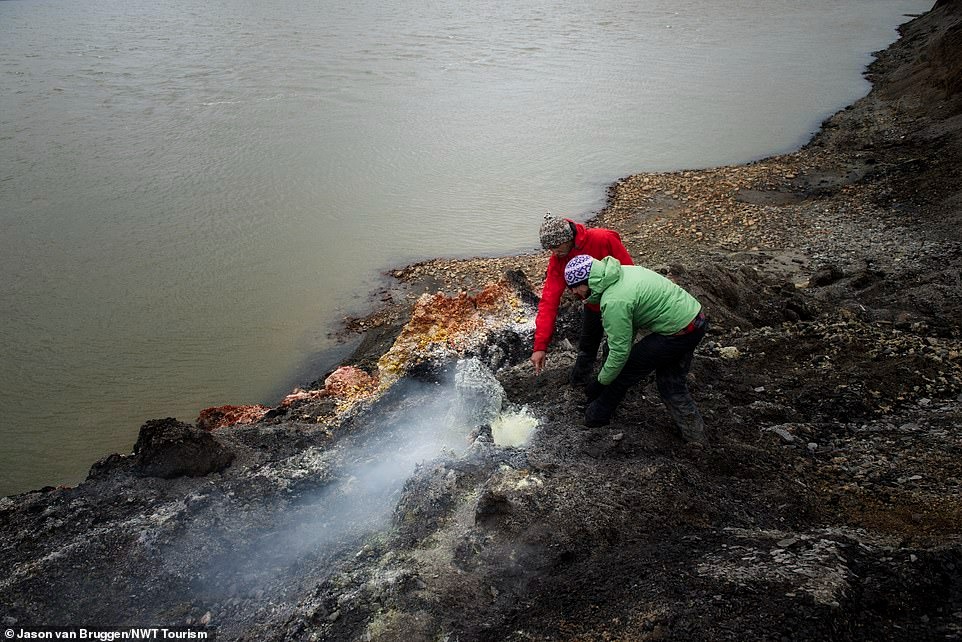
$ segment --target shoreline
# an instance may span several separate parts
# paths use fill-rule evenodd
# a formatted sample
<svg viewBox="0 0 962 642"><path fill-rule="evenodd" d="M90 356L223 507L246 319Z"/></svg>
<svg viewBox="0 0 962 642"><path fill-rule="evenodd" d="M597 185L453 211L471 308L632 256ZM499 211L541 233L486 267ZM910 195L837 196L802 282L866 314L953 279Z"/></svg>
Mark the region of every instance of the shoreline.
<svg viewBox="0 0 962 642"><path fill-rule="evenodd" d="M875 97L877 77L884 74L884 58L897 42L876 53L862 75L872 84L869 94L826 118L808 140L796 150L736 164L658 172L643 172L616 179L608 187L604 206L583 221L587 227L605 227L617 231L637 263L666 270L669 263L710 260L721 254L743 258L750 264L788 278L800 278L821 255L833 249L824 237L832 225L851 222L852 216L824 213L810 207L803 212L789 210L812 196L828 196L841 189L849 189L873 172L877 161L871 152L856 152L843 158L837 149L828 149L821 143L855 107ZM370 345L383 346L389 337L397 335L419 296L439 292L452 297L462 290L473 294L508 271L520 270L538 293L547 263L547 255L540 251L487 257L451 258L437 257L391 268L381 274L386 283L369 293L370 312L346 317L330 335L342 341L350 336L362 343L342 365L348 365L351 359L370 360ZM899 28L900 37L905 26L927 14L905 14L909 21ZM805 231L805 237L788 239L785 235ZM849 201L838 208L858 208ZM531 230L536 241L537 225Z"/></svg>
<svg viewBox="0 0 962 642"><path fill-rule="evenodd" d="M848 188L865 177L874 161L865 161L859 153L848 159L837 159L832 151L813 149L822 133L821 129L801 149L740 164L656 173L639 173L618 179L609 186L606 205L583 222L587 227L604 227L617 231L636 262L666 273L671 265L736 260L806 288L808 274L820 260L833 252L829 229L835 225L857 225L858 195L853 193L837 206L842 212L800 206L809 197ZM357 340L361 343L340 365L371 364L400 332L420 296L439 293L452 297L463 291L471 296L512 270L522 273L537 296L549 258L543 251L491 257L434 258L387 270L383 275L388 283L369 294L373 304L370 313L345 318L340 330L332 334L342 341ZM839 269L850 271L860 267L850 262Z"/></svg>

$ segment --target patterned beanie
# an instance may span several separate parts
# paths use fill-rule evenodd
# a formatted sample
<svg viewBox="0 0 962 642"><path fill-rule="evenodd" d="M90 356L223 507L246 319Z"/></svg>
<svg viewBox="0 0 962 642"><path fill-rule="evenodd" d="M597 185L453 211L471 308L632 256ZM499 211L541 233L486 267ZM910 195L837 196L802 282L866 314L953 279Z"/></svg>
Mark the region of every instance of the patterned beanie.
<svg viewBox="0 0 962 642"><path fill-rule="evenodd" d="M582 254L573 258L567 263L564 273L566 284L570 287L588 280L589 275L594 259L589 255Z"/></svg>
<svg viewBox="0 0 962 642"><path fill-rule="evenodd" d="M544 249L550 249L573 239L574 237L574 232L571 225L567 220L554 217L549 213L545 215L544 220L540 228L540 240Z"/></svg>

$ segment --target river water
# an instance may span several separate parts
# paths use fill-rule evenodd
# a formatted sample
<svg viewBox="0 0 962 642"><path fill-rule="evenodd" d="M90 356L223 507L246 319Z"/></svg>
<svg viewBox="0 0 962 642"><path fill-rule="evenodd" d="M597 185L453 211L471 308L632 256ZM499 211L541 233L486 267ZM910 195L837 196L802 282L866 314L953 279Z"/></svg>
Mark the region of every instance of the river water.
<svg viewBox="0 0 962 642"><path fill-rule="evenodd" d="M729 164L792 150L805 142L824 118L869 90L861 74L871 54L896 39L895 26L932 5L918 0L737 0L479 1L290 0L282 5L246 0L98 0L9 0L0 2L0 494L81 480L92 462L110 452L129 452L144 419L171 416L192 422L202 407L276 401L292 387L317 376L333 345L328 333L347 314L361 311L384 269L433 256L496 255L536 249L539 220L546 210L583 220L602 207L607 184L631 173Z"/></svg>

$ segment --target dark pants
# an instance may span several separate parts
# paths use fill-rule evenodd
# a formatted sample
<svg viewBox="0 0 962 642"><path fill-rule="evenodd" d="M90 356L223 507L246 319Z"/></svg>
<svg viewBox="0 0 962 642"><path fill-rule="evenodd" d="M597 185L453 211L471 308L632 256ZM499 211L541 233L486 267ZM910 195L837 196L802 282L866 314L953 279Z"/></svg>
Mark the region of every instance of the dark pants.
<svg viewBox="0 0 962 642"><path fill-rule="evenodd" d="M708 324L707 318L699 327L684 335L671 335L649 334L634 345L620 375L586 408L586 425L606 425L629 389L645 380L654 372L658 391L670 413L673 421L687 440L700 441L703 435L703 420L689 392L687 381L695 349L707 332Z"/></svg>
<svg viewBox="0 0 962 642"><path fill-rule="evenodd" d="M593 368L604 333L600 311L594 311L583 305L582 328L578 344L578 355L570 375L570 384L585 384L592 373Z"/></svg>

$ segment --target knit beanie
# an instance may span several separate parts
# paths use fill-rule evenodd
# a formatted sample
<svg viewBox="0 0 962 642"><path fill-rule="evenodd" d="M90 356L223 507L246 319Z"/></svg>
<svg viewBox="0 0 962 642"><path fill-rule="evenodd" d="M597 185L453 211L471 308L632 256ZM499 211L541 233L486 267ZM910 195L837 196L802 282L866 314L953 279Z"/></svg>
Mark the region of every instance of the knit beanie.
<svg viewBox="0 0 962 642"><path fill-rule="evenodd" d="M564 275L566 283L569 287L588 280L590 272L594 259L589 255L584 254L576 256L569 261L565 268Z"/></svg>
<svg viewBox="0 0 962 642"><path fill-rule="evenodd" d="M540 237L541 243L544 249L550 249L573 239L574 237L574 231L571 225L567 220L554 217L549 213L545 215L544 220L540 228Z"/></svg>

